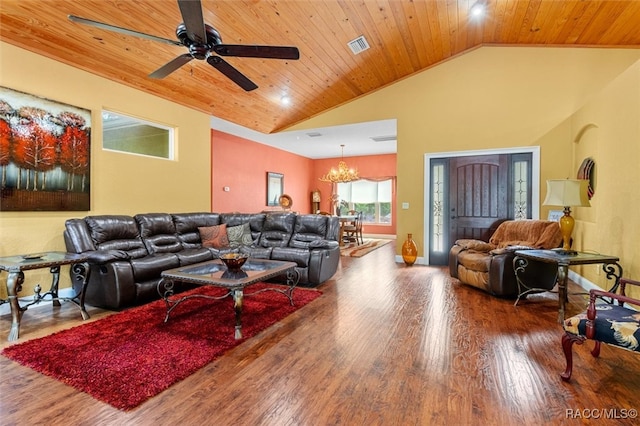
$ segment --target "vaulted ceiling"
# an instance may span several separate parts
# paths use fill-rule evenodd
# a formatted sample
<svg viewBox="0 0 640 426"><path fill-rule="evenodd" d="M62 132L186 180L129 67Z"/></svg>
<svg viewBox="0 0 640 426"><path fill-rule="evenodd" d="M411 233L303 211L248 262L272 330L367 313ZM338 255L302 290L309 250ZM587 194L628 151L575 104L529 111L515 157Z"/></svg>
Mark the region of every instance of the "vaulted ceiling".
<svg viewBox="0 0 640 426"><path fill-rule="evenodd" d="M0 39L5 42L263 133L278 131L480 46L491 45L598 47L640 48L640 1L478 0L486 5L485 18L475 20L469 13L476 0L342 0L202 1L204 21L219 31L224 43L237 44L298 46L300 60L287 60L225 57L229 63L258 85L258 89L246 92L204 61L193 60L163 79L151 79L147 75L185 52L186 48L75 23L66 18L69 14L172 40L176 39L175 30L182 19L176 0L47 0L1 0L0 5ZM355 55L347 44L363 35L371 48ZM284 95L291 99L290 105L284 106L279 102Z"/></svg>

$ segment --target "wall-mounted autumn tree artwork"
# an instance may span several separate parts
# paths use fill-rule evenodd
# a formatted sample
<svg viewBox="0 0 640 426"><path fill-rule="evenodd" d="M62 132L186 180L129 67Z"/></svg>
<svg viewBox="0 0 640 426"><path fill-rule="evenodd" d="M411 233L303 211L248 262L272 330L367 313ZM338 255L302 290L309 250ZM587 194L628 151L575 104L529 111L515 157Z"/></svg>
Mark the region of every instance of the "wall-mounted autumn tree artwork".
<svg viewBox="0 0 640 426"><path fill-rule="evenodd" d="M6 88L0 87L0 184L1 190L0 211L85 211L90 209L90 150L91 116L90 111L55 102Z"/></svg>

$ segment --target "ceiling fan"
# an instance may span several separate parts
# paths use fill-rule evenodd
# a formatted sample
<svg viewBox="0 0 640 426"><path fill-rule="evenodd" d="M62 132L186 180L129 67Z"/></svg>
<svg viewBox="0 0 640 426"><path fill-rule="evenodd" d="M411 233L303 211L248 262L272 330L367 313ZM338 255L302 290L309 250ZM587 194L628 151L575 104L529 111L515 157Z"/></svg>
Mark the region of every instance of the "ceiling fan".
<svg viewBox="0 0 640 426"><path fill-rule="evenodd" d="M176 33L178 41L164 38L87 19L72 15L68 15L68 19L75 22L129 35L174 45L187 47L189 52L177 57L150 74L150 78L162 79L194 59L204 60L246 91L255 90L258 86L220 56L248 57L274 59L299 59L299 51L297 47L289 46L246 45L230 44L223 44L220 34L216 29L204 23L201 0L177 0L183 21L177 26Z"/></svg>

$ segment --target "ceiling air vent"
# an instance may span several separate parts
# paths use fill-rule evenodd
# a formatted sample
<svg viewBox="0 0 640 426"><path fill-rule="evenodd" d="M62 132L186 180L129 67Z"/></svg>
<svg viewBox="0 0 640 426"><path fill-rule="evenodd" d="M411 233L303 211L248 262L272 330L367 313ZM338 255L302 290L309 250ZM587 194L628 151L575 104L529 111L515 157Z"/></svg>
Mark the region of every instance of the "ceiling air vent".
<svg viewBox="0 0 640 426"><path fill-rule="evenodd" d="M305 134L309 137L318 137L322 136L322 134L318 132L310 132Z"/></svg>
<svg viewBox="0 0 640 426"><path fill-rule="evenodd" d="M364 36L361 36L349 42L348 45L352 52L357 55L358 54L370 48L370 46Z"/></svg>
<svg viewBox="0 0 640 426"><path fill-rule="evenodd" d="M389 135L391 136L381 136L373 137L369 138L376 142L384 142L393 141L397 140L397 136L393 135Z"/></svg>

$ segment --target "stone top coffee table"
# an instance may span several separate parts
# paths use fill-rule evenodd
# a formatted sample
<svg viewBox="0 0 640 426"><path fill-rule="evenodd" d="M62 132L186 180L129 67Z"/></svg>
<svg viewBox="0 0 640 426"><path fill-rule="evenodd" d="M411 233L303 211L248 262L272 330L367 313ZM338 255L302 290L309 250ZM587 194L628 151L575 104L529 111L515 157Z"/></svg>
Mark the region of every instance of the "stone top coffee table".
<svg viewBox="0 0 640 426"><path fill-rule="evenodd" d="M270 290L282 293L288 297L290 304L294 306L293 291L299 280L299 273L296 269L296 262L289 262L249 258L239 271L230 271L219 259L172 269L162 272L162 278L157 287L160 295L165 302L167 307L165 322L169 320L170 313L177 306L184 301L192 298L223 299L229 296L233 296L236 322L235 329L235 339L242 339L241 322L241 317L244 297ZM204 286L208 285L226 289L227 293L219 297L197 294L192 294L178 298L174 296L174 285L176 281ZM286 275L288 288L284 289L272 287L245 294L244 289L251 285L280 275Z"/></svg>

